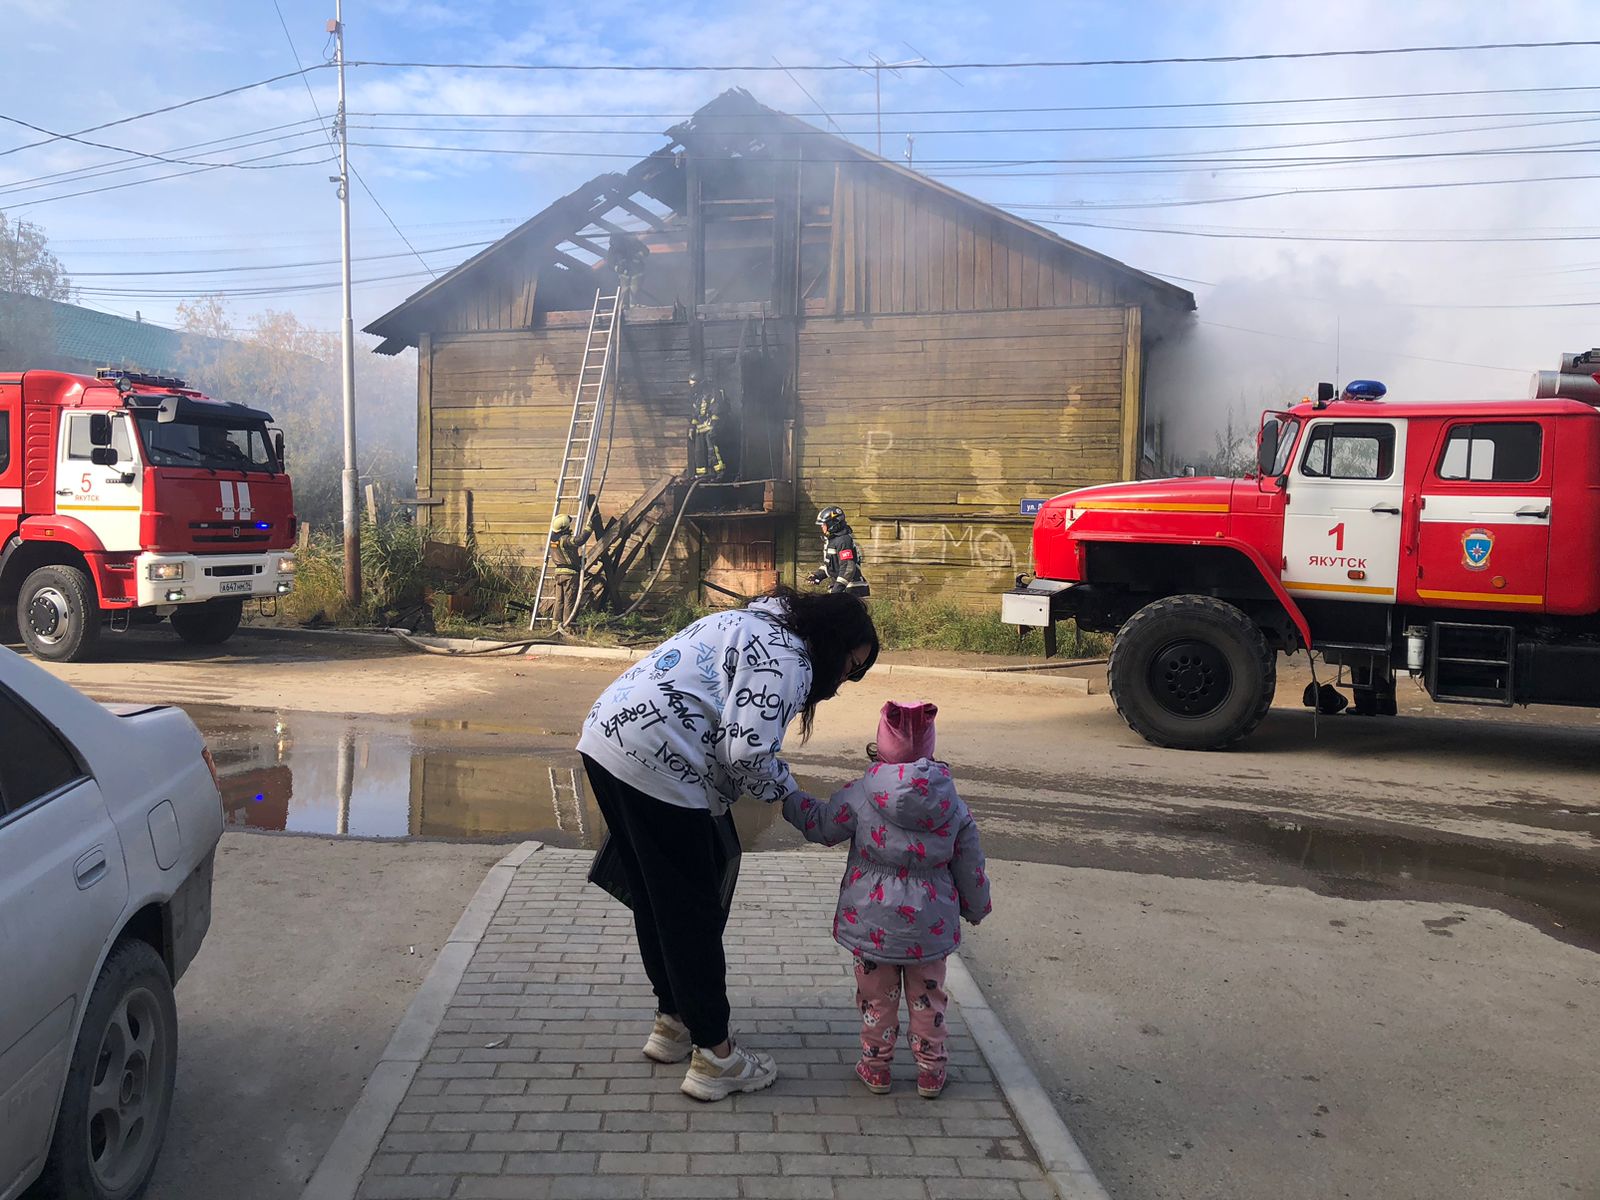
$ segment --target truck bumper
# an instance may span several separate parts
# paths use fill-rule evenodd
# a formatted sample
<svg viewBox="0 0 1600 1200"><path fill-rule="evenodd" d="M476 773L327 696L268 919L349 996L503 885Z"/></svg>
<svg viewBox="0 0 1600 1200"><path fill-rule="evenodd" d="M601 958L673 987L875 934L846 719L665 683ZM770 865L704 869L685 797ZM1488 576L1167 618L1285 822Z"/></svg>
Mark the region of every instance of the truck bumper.
<svg viewBox="0 0 1600 1200"><path fill-rule="evenodd" d="M1003 622L1014 625L1049 628L1057 621L1073 615L1075 610L1071 593L1080 585L1059 581L1035 579L1027 585L1014 588L1001 596L1001 618Z"/></svg>
<svg viewBox="0 0 1600 1200"><path fill-rule="evenodd" d="M144 553L137 557L135 567L139 602L140 607L198 603L224 598L265 599L286 595L294 589L293 552L278 551L235 555L201 555L158 553ZM179 578L151 579L151 569L158 565Z"/></svg>

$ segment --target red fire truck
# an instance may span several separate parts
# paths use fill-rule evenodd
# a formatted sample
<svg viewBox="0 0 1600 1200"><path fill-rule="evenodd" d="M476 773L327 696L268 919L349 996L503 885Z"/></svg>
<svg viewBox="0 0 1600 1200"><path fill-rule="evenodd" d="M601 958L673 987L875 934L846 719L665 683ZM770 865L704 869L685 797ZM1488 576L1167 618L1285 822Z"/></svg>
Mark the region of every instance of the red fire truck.
<svg viewBox="0 0 1600 1200"><path fill-rule="evenodd" d="M1481 403L1391 403L1379 382L1354 381L1336 398L1331 384L1320 385L1316 401L1262 416L1256 472L1240 479L1188 477L1086 488L1049 499L1036 516L1033 535L1034 572L1002 599L1003 620L1045 629L1050 650L1055 621L1071 617L1087 630L1117 633L1108 672L1112 695L1127 724L1154 744L1185 749L1220 749L1246 736L1263 720L1274 697L1277 654L1308 650L1331 670L1306 699L1328 705L1333 682L1351 687L1356 715L1394 715L1397 670L1418 677L1436 702L1600 706L1600 350L1564 358L1562 371L1537 375L1532 399Z"/></svg>
<svg viewBox="0 0 1600 1200"><path fill-rule="evenodd" d="M293 589L296 523L290 481L283 468L283 438L264 411L208 398L175 378L106 370L94 378L48 371L0 374L0 630L14 613L21 640L38 656L60 662L90 657L103 630L168 617L175 631L189 643L220 644L238 628L246 600L274 601Z"/></svg>

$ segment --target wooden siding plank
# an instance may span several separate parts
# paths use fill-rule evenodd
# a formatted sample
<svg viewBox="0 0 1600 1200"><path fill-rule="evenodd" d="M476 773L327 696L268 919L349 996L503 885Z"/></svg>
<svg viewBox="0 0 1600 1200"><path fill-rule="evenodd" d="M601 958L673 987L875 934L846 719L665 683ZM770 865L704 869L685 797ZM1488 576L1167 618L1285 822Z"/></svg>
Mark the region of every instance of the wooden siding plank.
<svg viewBox="0 0 1600 1200"><path fill-rule="evenodd" d="M418 374L417 469L416 490L418 498L430 498L432 494L432 363L432 336L425 333L419 336L418 353ZM425 529L431 524L431 508L419 506L416 511L417 524Z"/></svg>
<svg viewBox="0 0 1600 1200"><path fill-rule="evenodd" d="M1037 255L1026 254L1024 258L1022 278L1021 307L1028 309L1038 308L1040 304L1040 262Z"/></svg>
<svg viewBox="0 0 1600 1200"><path fill-rule="evenodd" d="M983 310L992 308L994 275L993 256L993 244L990 229L987 222L974 222L974 280L972 308Z"/></svg>
<svg viewBox="0 0 1600 1200"><path fill-rule="evenodd" d="M969 222L963 220L959 225L958 240L957 286L955 308L959 310L969 310L973 307L974 287L975 252L973 231Z"/></svg>

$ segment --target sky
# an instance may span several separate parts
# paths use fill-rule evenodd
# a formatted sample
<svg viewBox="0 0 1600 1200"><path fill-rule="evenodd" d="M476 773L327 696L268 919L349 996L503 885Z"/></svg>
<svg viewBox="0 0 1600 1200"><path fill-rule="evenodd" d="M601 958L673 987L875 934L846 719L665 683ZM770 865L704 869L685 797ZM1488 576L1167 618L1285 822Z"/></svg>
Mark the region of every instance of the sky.
<svg viewBox="0 0 1600 1200"><path fill-rule="evenodd" d="M913 132L912 165L1097 250L1190 287L1199 303L1194 329L1152 356L1150 388L1173 441L1202 452L1223 417L1295 400L1322 379L1379 378L1406 399L1526 395L1530 373L1600 341L1600 227L1586 224L1600 189L1600 177L1600 91L1594 46L1239 63L1047 68L909 69L881 76L885 155L902 157ZM522 72L353 65L348 73L352 160L366 185L353 191L357 327L591 176L626 165L663 143L659 132L730 86L874 147L874 79L865 73L800 67L920 59L939 64L1248 54L1591 37L1593 6L1570 0L1293 4L1272 0L1209 4L1023 0L1017 3L613 3L602 6L390 0L349 0L344 13L352 62L790 66L794 72ZM312 73L82 135L118 150L58 140L0 121L0 211L41 224L89 305L171 324L180 298L221 290L240 322L264 308L289 309L322 328L338 327L338 212L325 128L337 100L333 70ZM68 133L281 74L328 61L332 0L0 0L10 56L0 84L0 115ZM129 159L122 149L184 160Z"/></svg>

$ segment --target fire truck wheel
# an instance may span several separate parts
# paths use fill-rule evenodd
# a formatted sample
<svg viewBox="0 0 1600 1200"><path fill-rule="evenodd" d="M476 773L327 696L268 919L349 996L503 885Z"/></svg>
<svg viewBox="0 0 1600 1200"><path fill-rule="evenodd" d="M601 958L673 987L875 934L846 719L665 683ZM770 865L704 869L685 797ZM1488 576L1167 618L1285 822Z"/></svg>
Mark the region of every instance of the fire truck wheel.
<svg viewBox="0 0 1600 1200"><path fill-rule="evenodd" d="M36 569L24 579L17 607L19 632L27 648L38 658L61 662L80 661L91 656L101 634L101 615L94 586L85 571L66 565L52 565Z"/></svg>
<svg viewBox="0 0 1600 1200"><path fill-rule="evenodd" d="M225 642L236 632L241 622L243 606L241 601L222 600L178 609L170 618L174 630L185 642L196 645L216 645Z"/></svg>
<svg viewBox="0 0 1600 1200"><path fill-rule="evenodd" d="M1147 605L1126 622L1116 637L1109 665L1110 689L1118 710L1130 727L1150 742L1168 748L1192 750L1223 750L1258 727L1270 707L1276 687L1276 660L1257 624L1240 609L1209 596L1174 596Z"/></svg>

